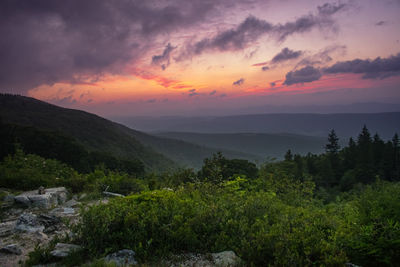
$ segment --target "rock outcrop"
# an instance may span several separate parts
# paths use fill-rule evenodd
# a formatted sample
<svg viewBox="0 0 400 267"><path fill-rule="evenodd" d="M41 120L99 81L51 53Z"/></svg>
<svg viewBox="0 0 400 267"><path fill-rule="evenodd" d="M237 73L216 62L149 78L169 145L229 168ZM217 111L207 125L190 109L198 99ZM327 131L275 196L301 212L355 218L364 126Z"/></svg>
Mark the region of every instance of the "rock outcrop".
<svg viewBox="0 0 400 267"><path fill-rule="evenodd" d="M82 247L77 245L71 244L61 243L57 243L54 250L50 252L51 255L58 258L62 258L66 257L73 252L82 249Z"/></svg>
<svg viewBox="0 0 400 267"><path fill-rule="evenodd" d="M175 256L174 259L164 263L166 265L175 267L190 267L194 266L199 267L212 267L216 266L221 267L231 267L240 266L242 260L232 251L226 251L217 253L206 254L208 255L201 254L197 254L191 253L180 255Z"/></svg>
<svg viewBox="0 0 400 267"><path fill-rule="evenodd" d="M19 195L14 197L15 202L27 207L36 207L48 209L55 206L62 204L66 201L67 197L67 191L65 187L60 187L56 188L52 188L29 191L23 193Z"/></svg>
<svg viewBox="0 0 400 267"><path fill-rule="evenodd" d="M125 249L124 249L117 252L110 254L105 257L105 261L109 263L112 263L119 267L126 266L137 265L137 263L135 259L134 258L135 252L131 250Z"/></svg>

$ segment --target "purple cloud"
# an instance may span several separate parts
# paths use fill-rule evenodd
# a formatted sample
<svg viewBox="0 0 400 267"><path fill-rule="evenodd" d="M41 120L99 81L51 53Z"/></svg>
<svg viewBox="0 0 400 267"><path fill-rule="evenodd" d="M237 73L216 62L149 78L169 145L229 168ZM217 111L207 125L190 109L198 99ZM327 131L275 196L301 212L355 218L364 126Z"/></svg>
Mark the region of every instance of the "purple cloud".
<svg viewBox="0 0 400 267"><path fill-rule="evenodd" d="M279 63L281 62L299 58L302 54L303 53L302 51L298 51L290 50L288 47L284 48L276 55L275 55L271 61L273 63Z"/></svg>
<svg viewBox="0 0 400 267"><path fill-rule="evenodd" d="M286 78L284 82L285 85L290 85L298 83L312 82L318 80L322 77L322 74L320 70L311 66L307 66L303 68L298 70L288 72L286 75Z"/></svg>
<svg viewBox="0 0 400 267"><path fill-rule="evenodd" d="M133 64L143 57L159 36L208 21L210 15L227 7L228 0L211 1L197 0L190 1L180 0L152 1L129 0L73 0L63 1L43 0L39 1L23 0L5 0L0 2L0 56L2 63L0 67L0 91L11 87L15 91L22 92L43 84L53 84L60 81L77 82L84 81L86 77L95 76L99 78L106 73L122 73L126 64ZM168 61L162 65L167 67ZM159 59L156 55L155 62Z"/></svg>
<svg viewBox="0 0 400 267"><path fill-rule="evenodd" d="M338 62L331 66L323 70L326 74L349 73L363 74L362 78L367 79L383 79L388 77L400 75L400 52L399 54L386 58L381 58L379 57L373 60L365 59L367 60L357 59L349 61Z"/></svg>
<svg viewBox="0 0 400 267"><path fill-rule="evenodd" d="M300 17L294 21L275 25L267 21L251 16L247 17L244 21L237 26L233 28L223 31L211 38L205 38L197 42L188 44L178 57L175 59L179 61L190 58L195 55L199 55L207 51L234 51L241 50L257 40L262 36L268 34L280 41L284 41L287 37L296 33L303 33L308 32L317 27L324 29L335 29L335 23L331 16L343 8L347 5L345 4L326 4L322 6L319 6L317 14L311 14Z"/></svg>
<svg viewBox="0 0 400 267"><path fill-rule="evenodd" d="M161 67L164 71L170 64L170 55L171 53L176 47L171 46L171 45L169 42L161 55L154 55L152 58L152 64L159 65L161 65Z"/></svg>

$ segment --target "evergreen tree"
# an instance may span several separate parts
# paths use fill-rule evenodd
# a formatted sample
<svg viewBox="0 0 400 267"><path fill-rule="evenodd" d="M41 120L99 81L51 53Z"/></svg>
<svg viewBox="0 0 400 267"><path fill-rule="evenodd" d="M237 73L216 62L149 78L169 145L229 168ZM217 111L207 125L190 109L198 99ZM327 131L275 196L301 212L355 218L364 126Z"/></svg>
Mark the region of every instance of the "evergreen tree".
<svg viewBox="0 0 400 267"><path fill-rule="evenodd" d="M335 185L339 184L340 179L342 175L341 172L340 161L338 153L340 148L339 141L339 139L336 134L334 129L332 129L329 134L328 137L328 142L325 147L327 155L327 159L330 161L330 165L332 170L332 177L328 178L330 179L330 183L331 185Z"/></svg>
<svg viewBox="0 0 400 267"><path fill-rule="evenodd" d="M285 159L285 161L292 161L293 159L293 155L290 149L286 152L286 153L284 157Z"/></svg>
<svg viewBox="0 0 400 267"><path fill-rule="evenodd" d="M399 137L397 133L396 132L393 138L392 137L393 151L393 179L397 181L400 180L400 144Z"/></svg>
<svg viewBox="0 0 400 267"><path fill-rule="evenodd" d="M373 138L372 145L373 164L374 172L380 176L378 177L384 177L383 168L383 158L385 150L385 144L383 140L379 137L378 133L376 133Z"/></svg>
<svg viewBox="0 0 400 267"><path fill-rule="evenodd" d="M372 145L372 141L371 136L365 124L362 130L358 137L357 144L357 156L356 177L358 181L365 183L369 183L373 181L375 175L373 165Z"/></svg>
<svg viewBox="0 0 400 267"><path fill-rule="evenodd" d="M326 144L325 149L327 153L333 154L337 154L339 151L340 147L339 143L339 139L336 134L334 129L332 129L329 134L328 137L328 144Z"/></svg>

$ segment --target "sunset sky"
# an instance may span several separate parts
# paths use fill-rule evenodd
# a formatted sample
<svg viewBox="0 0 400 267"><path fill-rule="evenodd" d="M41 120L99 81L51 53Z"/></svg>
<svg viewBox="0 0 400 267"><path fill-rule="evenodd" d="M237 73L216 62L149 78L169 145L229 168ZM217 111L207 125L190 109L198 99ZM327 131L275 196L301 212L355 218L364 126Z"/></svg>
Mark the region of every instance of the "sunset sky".
<svg viewBox="0 0 400 267"><path fill-rule="evenodd" d="M386 0L321 1L313 0L197 0L70 0L1 0L0 5L0 91L30 96L66 107L81 109L105 116L136 115L190 115L238 113L251 107L276 106L331 105L371 102L400 104L400 0Z"/></svg>

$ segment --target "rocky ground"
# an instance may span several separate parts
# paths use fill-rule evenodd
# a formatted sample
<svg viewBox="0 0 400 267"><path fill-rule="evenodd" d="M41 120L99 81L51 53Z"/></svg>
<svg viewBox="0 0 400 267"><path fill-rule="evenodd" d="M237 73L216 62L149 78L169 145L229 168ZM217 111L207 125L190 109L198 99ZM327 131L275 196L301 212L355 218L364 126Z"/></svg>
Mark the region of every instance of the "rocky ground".
<svg viewBox="0 0 400 267"><path fill-rule="evenodd" d="M0 267L6 267L19 266L25 262L28 258L28 254L34 250L36 246L40 246L44 247L52 240L56 237L60 238L73 235L69 227L78 221L80 206L85 205L93 205L97 203L106 203L108 199L103 199L95 201L85 201L83 205L81 200L86 196L71 196L64 187L55 188L41 189L33 191L24 192L15 196L4 190L0 190L4 196L1 203L2 207L2 215L0 223ZM219 267L236 266L240 265L240 259L231 251L219 252L221 253L199 254L191 253L174 256L167 260L164 260L153 266L182 266L189 267L193 266L202 267L221 266ZM104 259L105 262L111 262L119 266L125 266L138 265L134 257L135 252L127 249L108 254ZM61 243L57 243L53 251L50 252L51 256L60 258L65 257L72 251L81 249L79 245ZM55 266L53 263L45 266Z"/></svg>
<svg viewBox="0 0 400 267"><path fill-rule="evenodd" d="M37 193L40 190L25 192L16 196L9 194L3 199L2 206L3 213L0 225L0 266L17 266L26 260L29 252L33 251L36 245L44 246L57 236L62 237L71 233L66 223L73 223L78 219L80 202L75 199L68 200L68 192L64 187L47 189L41 194Z"/></svg>

